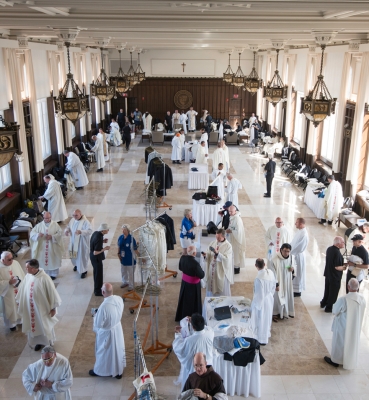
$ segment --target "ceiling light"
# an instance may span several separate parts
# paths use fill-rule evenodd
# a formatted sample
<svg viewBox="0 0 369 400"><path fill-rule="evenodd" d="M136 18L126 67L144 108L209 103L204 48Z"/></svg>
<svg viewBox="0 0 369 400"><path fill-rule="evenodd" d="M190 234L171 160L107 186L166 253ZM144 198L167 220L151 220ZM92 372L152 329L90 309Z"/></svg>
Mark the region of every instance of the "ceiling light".
<svg viewBox="0 0 369 400"><path fill-rule="evenodd" d="M276 49L277 54L276 61L276 69L273 78L267 84L264 88L263 97L274 106L280 101L287 97L287 86L284 85L282 80L279 74L278 67L278 63L279 49Z"/></svg>
<svg viewBox="0 0 369 400"><path fill-rule="evenodd" d="M111 76L110 79L110 84L115 86L116 92L122 96L123 96L123 93L127 92L129 89L129 84L127 81L126 76L123 71L121 64L121 50L118 50L119 54L120 62L120 66L118 72L116 76Z"/></svg>
<svg viewBox="0 0 369 400"><path fill-rule="evenodd" d="M258 90L258 89L262 87L263 83L262 79L260 79L256 71L255 67L256 51L254 51L253 67L251 72L250 75L244 78L244 83L245 85L244 90L246 90L252 94L250 95L254 95Z"/></svg>
<svg viewBox="0 0 369 400"><path fill-rule="evenodd" d="M235 74L233 75L231 84L239 88L244 86L244 81L245 77L242 71L240 64L241 52L239 52L239 65L237 70Z"/></svg>
<svg viewBox="0 0 369 400"><path fill-rule="evenodd" d="M102 66L100 74L94 83L94 80L90 86L90 92L92 97L96 97L104 103L112 99L115 95L115 85L110 84L110 79L107 75L104 68L104 63L103 48L101 48L101 60Z"/></svg>

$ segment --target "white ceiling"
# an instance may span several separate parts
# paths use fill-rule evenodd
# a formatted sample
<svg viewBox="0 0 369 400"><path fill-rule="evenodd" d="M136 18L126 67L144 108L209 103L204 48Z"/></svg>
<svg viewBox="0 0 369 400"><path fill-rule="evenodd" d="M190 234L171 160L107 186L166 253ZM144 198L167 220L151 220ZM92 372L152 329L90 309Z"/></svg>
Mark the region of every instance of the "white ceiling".
<svg viewBox="0 0 369 400"><path fill-rule="evenodd" d="M0 36L14 38L18 36L27 36L29 40L42 41L59 41L57 34L59 28L78 28L80 31L74 43L96 46L96 40L110 39L108 47L115 47L119 45L132 46L146 50L157 49L209 49L222 50L238 48L247 48L251 45L259 45L261 49L271 48L271 40L284 40L288 46L300 46L314 43L313 31L337 32L333 41L340 43L355 40L365 43L369 40L369 0L355 1L319 1L315 0L281 1L270 0L246 1L221 1L215 0L209 3L196 1L188 2L145 0L30 0L0 0Z"/></svg>

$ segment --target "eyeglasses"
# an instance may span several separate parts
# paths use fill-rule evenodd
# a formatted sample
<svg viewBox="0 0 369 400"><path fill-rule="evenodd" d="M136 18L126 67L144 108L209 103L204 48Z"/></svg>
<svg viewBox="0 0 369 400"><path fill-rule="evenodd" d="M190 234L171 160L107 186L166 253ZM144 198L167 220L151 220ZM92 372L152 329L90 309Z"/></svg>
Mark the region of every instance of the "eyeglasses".
<svg viewBox="0 0 369 400"><path fill-rule="evenodd" d="M7 261L12 261L13 259L13 257L9 258L6 258Z"/></svg>
<svg viewBox="0 0 369 400"><path fill-rule="evenodd" d="M55 354L53 354L50 358L46 359L42 359L43 362L46 363L50 361L54 358Z"/></svg>

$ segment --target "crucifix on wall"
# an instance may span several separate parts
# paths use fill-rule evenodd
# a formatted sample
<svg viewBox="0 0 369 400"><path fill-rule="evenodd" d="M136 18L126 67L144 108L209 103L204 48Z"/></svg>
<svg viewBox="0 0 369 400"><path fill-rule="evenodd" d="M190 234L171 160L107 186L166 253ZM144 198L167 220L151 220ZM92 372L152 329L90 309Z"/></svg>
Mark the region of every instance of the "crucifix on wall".
<svg viewBox="0 0 369 400"><path fill-rule="evenodd" d="M183 68L183 73L184 71L186 64L184 62L181 64Z"/></svg>

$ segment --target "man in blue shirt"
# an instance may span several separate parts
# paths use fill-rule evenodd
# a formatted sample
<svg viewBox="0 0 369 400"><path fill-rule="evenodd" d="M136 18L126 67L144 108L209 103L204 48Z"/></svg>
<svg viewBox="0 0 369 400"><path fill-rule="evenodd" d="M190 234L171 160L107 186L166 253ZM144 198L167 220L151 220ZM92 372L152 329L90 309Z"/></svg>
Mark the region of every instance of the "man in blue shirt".
<svg viewBox="0 0 369 400"><path fill-rule="evenodd" d="M136 133L139 129L140 130L142 123L142 113L136 108L134 112L134 121Z"/></svg>
<svg viewBox="0 0 369 400"><path fill-rule="evenodd" d="M134 286L134 273L136 262L133 256L133 250L138 256L137 245L135 239L131 236L130 231L130 225L126 224L122 226L122 235L118 239L118 257L121 263L121 267L122 283L121 288L124 288L128 286L128 290L133 290Z"/></svg>

